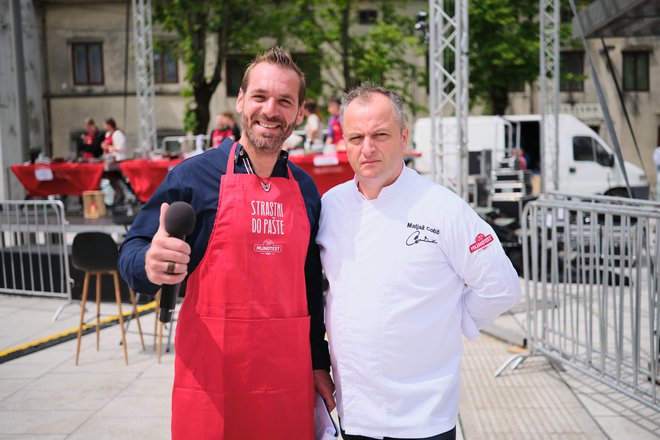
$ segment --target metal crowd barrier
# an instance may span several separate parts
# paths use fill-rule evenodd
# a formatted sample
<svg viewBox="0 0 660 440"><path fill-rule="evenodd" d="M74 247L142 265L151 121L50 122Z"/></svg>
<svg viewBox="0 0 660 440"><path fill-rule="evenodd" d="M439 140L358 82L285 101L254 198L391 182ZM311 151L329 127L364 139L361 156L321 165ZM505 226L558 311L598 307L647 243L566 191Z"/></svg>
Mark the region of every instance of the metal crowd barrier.
<svg viewBox="0 0 660 440"><path fill-rule="evenodd" d="M27 201L1 200L0 208L0 293L65 298L71 301L71 293L70 272L65 228L66 224L64 206L61 201L41 200Z"/></svg>
<svg viewBox="0 0 660 440"><path fill-rule="evenodd" d="M552 361L572 368L656 410L660 410L658 394L660 329L659 284L660 241L657 236L660 225L660 203L598 196L587 198L554 194L527 204L523 212L522 223L525 286L527 306L526 325L530 355L543 355ZM496 377L511 363L514 369L525 359L525 354L511 359L496 372Z"/></svg>

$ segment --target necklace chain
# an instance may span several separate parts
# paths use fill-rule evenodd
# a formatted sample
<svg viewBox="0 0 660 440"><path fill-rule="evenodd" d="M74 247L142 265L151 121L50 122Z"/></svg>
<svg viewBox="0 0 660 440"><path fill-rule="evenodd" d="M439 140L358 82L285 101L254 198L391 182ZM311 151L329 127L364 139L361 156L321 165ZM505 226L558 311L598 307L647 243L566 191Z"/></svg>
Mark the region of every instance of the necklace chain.
<svg viewBox="0 0 660 440"><path fill-rule="evenodd" d="M244 165L249 175L250 174L254 174L259 180L262 188L265 192L269 192L271 187L270 178L270 177L264 179L255 173L252 167L250 162L247 158L243 158Z"/></svg>

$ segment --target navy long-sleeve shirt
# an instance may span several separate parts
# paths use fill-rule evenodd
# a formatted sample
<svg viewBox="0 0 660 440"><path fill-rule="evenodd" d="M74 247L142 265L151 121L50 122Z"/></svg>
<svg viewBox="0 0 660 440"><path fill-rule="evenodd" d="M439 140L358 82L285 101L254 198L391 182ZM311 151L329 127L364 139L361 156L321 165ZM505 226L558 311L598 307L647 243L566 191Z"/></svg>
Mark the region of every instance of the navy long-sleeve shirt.
<svg viewBox="0 0 660 440"><path fill-rule="evenodd" d="M186 238L192 249L188 266L188 274L193 272L205 253L211 234L217 210L221 178L225 173L230 150L233 144L232 139L226 139L219 147L185 160L170 171L163 182L143 207L135 219L120 249L119 268L121 275L134 290L146 294L155 294L161 286L149 282L145 267L145 255L159 226L160 207L163 202L170 204L176 201L185 201L195 209L196 221L194 232ZM324 339L325 331L323 316L322 272L318 247L315 242L321 206L320 197L315 184L309 175L288 160L288 154L282 151L271 176L278 177L288 177L287 162L301 190L310 224L310 238L305 266L305 273L308 309L310 316L310 335L313 369L329 369L330 362L327 344ZM247 174L243 158L248 158L247 153L239 144L236 149L235 173Z"/></svg>

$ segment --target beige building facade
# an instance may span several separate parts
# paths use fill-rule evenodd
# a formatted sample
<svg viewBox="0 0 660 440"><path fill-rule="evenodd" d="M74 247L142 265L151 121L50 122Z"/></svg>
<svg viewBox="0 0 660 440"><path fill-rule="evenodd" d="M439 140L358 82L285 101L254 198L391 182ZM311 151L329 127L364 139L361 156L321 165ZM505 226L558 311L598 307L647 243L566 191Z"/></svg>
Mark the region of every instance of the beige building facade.
<svg viewBox="0 0 660 440"><path fill-rule="evenodd" d="M40 42L40 51L29 55L29 62L41 65L45 151L52 156L70 158L76 156L76 143L82 131L84 118L92 116L100 128L105 118L112 117L127 136L129 158L137 141L137 125L131 0L21 0L33 6L35 34ZM660 36L604 38L617 81L620 86L639 148L639 155L635 148L606 58L599 39L588 40L589 50L593 57L625 159L644 166L651 182L655 182L655 172L651 158L653 150L660 142ZM183 134L183 117L188 99L183 97L185 67L176 53L162 49L176 37L154 26L154 41L161 52L157 53L156 106L157 133L159 137ZM565 69L579 79L561 87L566 89L560 93L561 112L574 114L596 130L611 145L587 59L583 50L565 48L561 60L566 63ZM232 77L232 66L226 64L223 68L223 79L211 101L211 115L227 110L234 111L235 96L229 83L238 80ZM539 113L539 87L527 85L524 91L511 93L508 114ZM418 11L429 9L427 1L401 2L401 12L414 17ZM428 106L428 95L425 88L416 86L413 94L421 105ZM376 9L376 2L359 2L359 9ZM411 56L423 69L428 64L423 56ZM215 60L207 59L207 71L211 71ZM472 112L479 115L481 108L475 107ZM211 42L209 54L213 53ZM630 74L635 76L631 83Z"/></svg>
<svg viewBox="0 0 660 440"><path fill-rule="evenodd" d="M101 129L105 118L112 117L127 136L129 155L137 139L137 126L131 1L47 1L41 1L41 18L43 39L45 46L43 62L46 66L45 87L45 101L53 156L68 157L76 154L76 141L81 131L86 117L93 117ZM156 84L156 115L159 130L166 133L181 132L182 118L185 102L181 95L184 71L183 65L176 59L170 65L170 77ZM154 31L154 40L169 40L172 36Z"/></svg>
<svg viewBox="0 0 660 440"><path fill-rule="evenodd" d="M605 38L605 43L613 69L608 68L608 59L605 53L600 39L587 39L588 50L592 57L597 75L600 81L617 137L625 159L640 166L645 169L650 182L655 182L655 168L652 158L653 151L660 143L660 35L644 37ZM574 115L596 130L609 145L613 145L612 138L606 126L593 77L585 51L572 48L563 48L561 59L575 68L573 72L584 78L571 84L562 83L560 95L560 112ZM511 93L509 114L540 113L540 99L538 87L527 85L524 92ZM632 134L626 120L623 106L624 103L632 125ZM617 91L617 84L623 96L623 105ZM640 154L634 144L633 132ZM564 67L565 72L570 69Z"/></svg>

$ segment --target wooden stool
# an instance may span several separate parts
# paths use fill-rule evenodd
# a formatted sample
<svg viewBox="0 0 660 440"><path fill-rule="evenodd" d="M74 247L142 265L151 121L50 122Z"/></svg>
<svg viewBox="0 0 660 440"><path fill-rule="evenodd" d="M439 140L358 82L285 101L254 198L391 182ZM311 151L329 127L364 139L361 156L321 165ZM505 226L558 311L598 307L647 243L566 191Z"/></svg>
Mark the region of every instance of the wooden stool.
<svg viewBox="0 0 660 440"><path fill-rule="evenodd" d="M90 276L96 275L96 341L97 351L99 350L100 334L100 311L101 275L112 275L114 280L115 296L119 314L119 322L125 361L128 365L127 346L126 342L117 267L118 257L118 251L116 243L109 234L98 232L83 232L76 235L72 247L72 263L75 268L85 273L81 303L81 311L80 322L77 336L76 365L78 365L82 333L84 325L84 317L89 288ZM134 291L129 287L130 296L136 319L143 350L145 349L142 331Z"/></svg>

